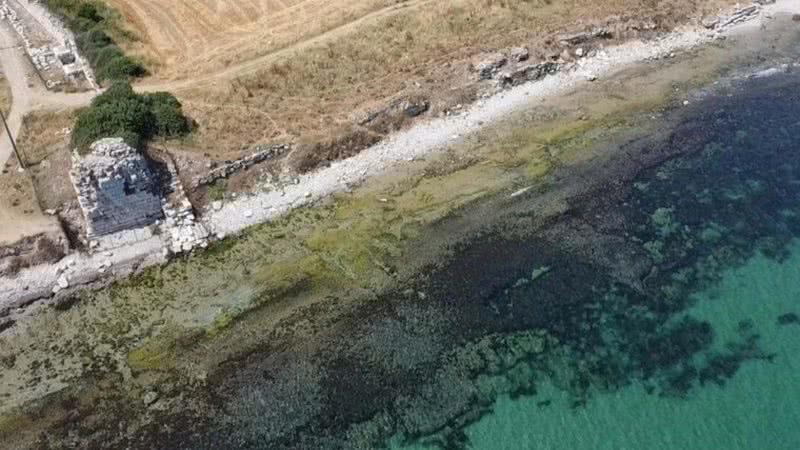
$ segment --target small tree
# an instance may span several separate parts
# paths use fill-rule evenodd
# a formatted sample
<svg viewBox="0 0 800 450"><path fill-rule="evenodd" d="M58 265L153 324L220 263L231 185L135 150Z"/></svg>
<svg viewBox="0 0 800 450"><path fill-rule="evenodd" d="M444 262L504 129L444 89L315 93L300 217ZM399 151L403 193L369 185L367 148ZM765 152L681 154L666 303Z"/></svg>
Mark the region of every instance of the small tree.
<svg viewBox="0 0 800 450"><path fill-rule="evenodd" d="M164 92L158 92L151 94L147 94L146 98L153 116L153 134L167 138L179 136L188 133L190 129L188 121L182 112L182 106L178 100L171 94Z"/></svg>
<svg viewBox="0 0 800 450"><path fill-rule="evenodd" d="M138 148L155 135L170 139L190 132L189 122L183 114L180 102L171 94L164 92L142 95L135 93L128 82L115 82L105 92L94 99L90 107L80 113L77 119L71 138L72 145L81 153L87 152L91 144L97 140L108 137L121 137L132 146Z"/></svg>

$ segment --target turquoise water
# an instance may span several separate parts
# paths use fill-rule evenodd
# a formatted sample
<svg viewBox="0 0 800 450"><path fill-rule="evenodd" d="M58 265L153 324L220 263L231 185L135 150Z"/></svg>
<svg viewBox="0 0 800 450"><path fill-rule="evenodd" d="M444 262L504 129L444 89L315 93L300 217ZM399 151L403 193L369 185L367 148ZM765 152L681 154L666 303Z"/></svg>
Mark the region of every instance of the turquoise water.
<svg viewBox="0 0 800 450"><path fill-rule="evenodd" d="M716 346L737 337L740 321L750 320L760 335L761 348L775 355L772 361L748 361L722 386L711 384L691 391L687 398L670 398L647 394L643 386L635 384L611 393L597 393L581 408L571 408L568 394L546 382L540 386L536 395L511 400L507 395L499 399L492 412L465 429L470 448L490 450L539 449L800 449L800 324L778 324L778 317L800 309L800 244L794 244L789 258L780 263L760 255L752 258L744 266L725 272L720 283L695 296L699 302L686 313L713 325ZM412 446L402 448L410 450L434 449L438 447Z"/></svg>
<svg viewBox="0 0 800 450"><path fill-rule="evenodd" d="M572 410L564 392L545 385L536 396L513 401L506 397L499 401L493 413L467 429L472 448L481 449L740 449L800 449L800 384L798 377L800 366L800 325L779 325L777 318L788 311L796 311L800 290L800 245L794 245L791 258L781 264L759 255L740 268L727 272L719 285L698 295L700 302L688 312L694 317L712 323L718 343L736 335L739 321L752 320L761 337L761 348L776 355L772 363L759 361L745 363L724 386L711 385L694 391L685 399L665 398L646 394L641 386L633 386L611 394L598 394L582 408ZM546 407L538 406L544 398L552 398L552 404Z"/></svg>
<svg viewBox="0 0 800 450"><path fill-rule="evenodd" d="M609 233L626 237L611 245L637 245L653 264L649 271L633 272L634 267L612 250L606 259L593 257L593 268L581 271L580 260L567 251L558 260L535 261L535 255L546 249L525 242L509 245L505 254L517 254L527 273L541 265L555 267L544 276L523 283L509 281L504 289L487 289L478 304L489 303L511 318L501 329L509 337L521 329L539 330L553 338L546 350L530 351L537 346L535 340L511 338L491 345L491 350L479 350L477 359L485 362L471 375L471 409L454 412L432 432L418 433L412 426L393 438L390 449L800 449L800 80L796 76L742 83L735 97L710 97L666 138L644 144L656 152L691 149L688 155L668 159L653 169L640 173L625 199L584 211L583 223L599 220L618 207L625 226L600 222ZM487 253L504 272L518 274L502 264L501 252ZM594 269L597 261L611 261L609 273ZM470 264L488 270L477 263L488 258L473 255ZM481 314L478 324L487 324L493 316ZM435 388L443 392L451 389L446 381ZM607 248L596 246L592 251L603 254ZM485 289L479 282L469 292Z"/></svg>
<svg viewBox="0 0 800 450"><path fill-rule="evenodd" d="M612 142L615 158L562 171L555 184L589 183L585 194L568 197L568 211L536 228L541 205L537 193L515 199L513 205L490 199L464 215L497 213L490 228L453 247L452 254L349 314L331 324L324 321L312 325L326 330L323 344L305 351L268 345L230 367L214 388L213 430L203 435L177 438L183 448L224 448L423 449L742 449L800 449L800 303L800 75L792 73L761 79L738 79L722 96L709 91L691 105L668 112L661 131ZM461 222L441 222L442 233Z"/></svg>

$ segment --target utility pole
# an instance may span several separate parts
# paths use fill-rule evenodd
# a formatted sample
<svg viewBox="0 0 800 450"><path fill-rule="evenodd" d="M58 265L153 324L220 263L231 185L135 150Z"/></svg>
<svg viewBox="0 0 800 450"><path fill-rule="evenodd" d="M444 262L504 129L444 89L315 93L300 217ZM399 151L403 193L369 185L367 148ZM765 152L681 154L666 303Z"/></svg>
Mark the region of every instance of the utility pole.
<svg viewBox="0 0 800 450"><path fill-rule="evenodd" d="M2 119L7 135L9 139L14 152L22 169L25 170L27 169L26 165L18 151L18 149L15 142L5 117L1 110L0 113L0 118Z"/></svg>

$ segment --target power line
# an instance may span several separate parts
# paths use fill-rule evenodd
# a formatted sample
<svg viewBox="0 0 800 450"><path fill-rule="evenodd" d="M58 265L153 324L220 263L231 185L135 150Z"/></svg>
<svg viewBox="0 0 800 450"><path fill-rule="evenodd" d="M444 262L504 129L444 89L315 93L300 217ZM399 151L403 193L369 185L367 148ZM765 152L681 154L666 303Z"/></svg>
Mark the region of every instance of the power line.
<svg viewBox="0 0 800 450"><path fill-rule="evenodd" d="M26 165L19 152L10 129L7 122L4 114L0 110L0 117L4 125L7 135L9 139L14 152L22 169L25 170L27 169Z"/></svg>

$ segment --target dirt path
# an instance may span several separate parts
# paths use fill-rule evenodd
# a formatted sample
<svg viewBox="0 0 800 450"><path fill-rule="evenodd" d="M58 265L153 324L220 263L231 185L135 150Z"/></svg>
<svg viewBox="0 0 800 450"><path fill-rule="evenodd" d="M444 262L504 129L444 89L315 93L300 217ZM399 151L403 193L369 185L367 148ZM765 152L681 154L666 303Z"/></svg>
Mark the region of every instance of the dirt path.
<svg viewBox="0 0 800 450"><path fill-rule="evenodd" d="M41 85L27 59L15 33L5 21L0 21L0 68L8 82L11 91L12 105L7 118L9 128L14 139L18 138L26 114L38 109L73 109L88 104L96 93L92 92L70 94L49 92ZM12 158L13 148L4 128L0 126L0 166L4 166L11 158L10 173L0 175L0 244L12 243L24 237L40 233L61 230L54 217L44 215L40 209L31 181L27 174L17 172L18 163Z"/></svg>
<svg viewBox="0 0 800 450"><path fill-rule="evenodd" d="M0 25L0 66L8 82L12 95L13 103L7 121L13 137L17 136L21 127L23 116L30 110L32 95L32 90L28 83L28 67L21 50L18 46L13 31L9 30L8 24L3 21ZM4 130L0 130L0 164L4 164L12 154L13 150Z"/></svg>
<svg viewBox="0 0 800 450"><path fill-rule="evenodd" d="M43 88L37 79L21 47L14 32L5 21L0 21L0 68L7 79L11 90L13 102L11 110L7 118L8 124L14 138L18 137L24 116L32 111L42 109L71 109L86 106L96 94L95 92L67 93L50 92ZM4 164L10 157L13 152L13 147L5 135L5 131L0 131L0 164Z"/></svg>

